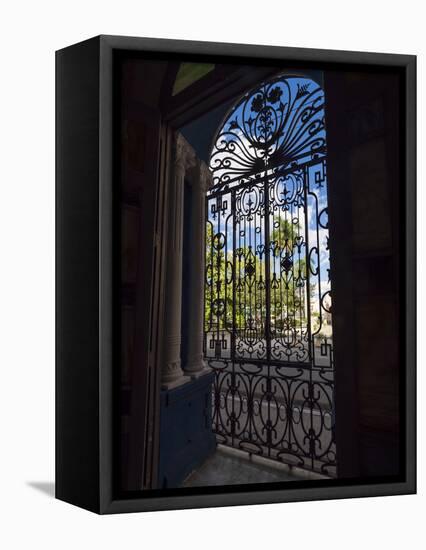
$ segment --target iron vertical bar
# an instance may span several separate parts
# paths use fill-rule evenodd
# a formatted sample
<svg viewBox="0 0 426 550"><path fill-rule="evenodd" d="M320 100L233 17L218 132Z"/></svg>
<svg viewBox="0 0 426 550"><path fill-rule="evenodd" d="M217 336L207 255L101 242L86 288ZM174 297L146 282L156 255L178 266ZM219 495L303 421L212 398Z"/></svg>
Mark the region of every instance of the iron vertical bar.
<svg viewBox="0 0 426 550"><path fill-rule="evenodd" d="M267 361L270 361L271 355L270 328L271 301L270 298L270 237L269 210L268 183L267 170L265 170L264 193L265 223L265 285L266 293L265 298L266 304L266 311L265 334L267 349Z"/></svg>
<svg viewBox="0 0 426 550"><path fill-rule="evenodd" d="M233 253L232 280L232 320L231 343L231 361L233 361L235 357L236 337L236 218L235 191L234 188L231 192L231 204L233 231L232 241Z"/></svg>
<svg viewBox="0 0 426 550"><path fill-rule="evenodd" d="M310 294L311 290L310 283L310 272L309 229L308 202L308 191L307 191L309 178L308 167L305 166L303 170L304 205L305 225L305 244L306 253L305 251L306 263L306 293L307 315L308 345L309 353L309 357L311 364L312 369L312 345L313 347L311 324L311 309ZM318 255L319 253L319 247L318 249Z"/></svg>
<svg viewBox="0 0 426 550"><path fill-rule="evenodd" d="M305 226L305 232L306 250L305 254L306 260L306 294L308 343L310 363L309 376L309 388L308 392L309 398L310 431L309 446L309 451L311 462L311 469L314 470L314 461L315 455L314 450L312 447L311 434L314 433L313 420L313 393L312 364L312 349L313 343L312 339L311 320L310 285L310 262L309 239L309 227L308 204L308 196L309 174L308 169L305 165L303 172L304 202ZM318 233L318 224L316 227ZM318 256L319 254L319 247L318 249Z"/></svg>

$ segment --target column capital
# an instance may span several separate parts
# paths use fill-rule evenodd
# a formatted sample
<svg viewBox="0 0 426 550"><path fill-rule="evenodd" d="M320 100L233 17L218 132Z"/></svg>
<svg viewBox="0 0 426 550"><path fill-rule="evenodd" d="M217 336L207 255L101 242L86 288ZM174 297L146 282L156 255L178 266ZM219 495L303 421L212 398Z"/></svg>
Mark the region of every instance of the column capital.
<svg viewBox="0 0 426 550"><path fill-rule="evenodd" d="M175 135L175 154L174 161L176 168L179 168L185 172L197 165L196 164L196 155L194 150L191 146L186 140L181 133L177 132Z"/></svg>
<svg viewBox="0 0 426 550"><path fill-rule="evenodd" d="M204 161L200 161L199 166L199 185L204 192L206 193L211 186L212 185L213 177L212 173L209 168L209 167Z"/></svg>
<svg viewBox="0 0 426 550"><path fill-rule="evenodd" d="M213 176L207 164L203 161L199 160L194 167L190 172L190 176L188 179L190 185L195 189L200 190L204 195L208 191L212 184L212 180Z"/></svg>

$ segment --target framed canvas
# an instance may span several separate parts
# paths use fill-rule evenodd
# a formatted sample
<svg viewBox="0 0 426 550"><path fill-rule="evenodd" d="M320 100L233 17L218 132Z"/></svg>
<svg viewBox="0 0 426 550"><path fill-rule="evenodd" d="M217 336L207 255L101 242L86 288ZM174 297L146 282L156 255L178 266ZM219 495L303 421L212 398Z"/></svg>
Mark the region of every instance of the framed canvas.
<svg viewBox="0 0 426 550"><path fill-rule="evenodd" d="M416 60L414 56L106 36L100 36L56 52L57 165L56 210L56 497L100 514L109 513L415 493L415 250Z"/></svg>

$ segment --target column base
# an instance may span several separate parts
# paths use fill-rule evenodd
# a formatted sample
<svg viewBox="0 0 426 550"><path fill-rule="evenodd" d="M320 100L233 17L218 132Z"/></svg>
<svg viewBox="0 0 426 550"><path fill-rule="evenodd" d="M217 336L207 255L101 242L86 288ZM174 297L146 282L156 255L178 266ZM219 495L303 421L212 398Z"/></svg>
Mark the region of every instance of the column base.
<svg viewBox="0 0 426 550"><path fill-rule="evenodd" d="M181 386L189 382L189 381L193 378L185 374L179 378L173 381L167 382L161 382L161 390L171 390Z"/></svg>
<svg viewBox="0 0 426 550"><path fill-rule="evenodd" d="M188 371L184 371L186 376L190 377L192 381L193 380L197 379L203 376L212 372L212 370L210 367L204 366L202 369L194 372Z"/></svg>

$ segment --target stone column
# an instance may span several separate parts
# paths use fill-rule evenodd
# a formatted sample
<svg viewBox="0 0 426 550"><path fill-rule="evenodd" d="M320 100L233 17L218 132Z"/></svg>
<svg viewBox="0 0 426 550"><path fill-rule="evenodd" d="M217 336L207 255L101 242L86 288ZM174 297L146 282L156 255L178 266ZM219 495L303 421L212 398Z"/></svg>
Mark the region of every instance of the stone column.
<svg viewBox="0 0 426 550"><path fill-rule="evenodd" d="M192 189L191 212L191 258L189 278L190 298L189 297L187 359L184 369L185 374L194 378L211 371L206 366L203 356L204 318L204 293L205 271L205 233L206 227L205 204L206 193L211 184L211 174L207 166L203 161L199 161L196 167L191 173L190 183Z"/></svg>
<svg viewBox="0 0 426 550"><path fill-rule="evenodd" d="M171 389L189 380L183 373L181 366L181 316L182 294L182 265L183 243L184 185L186 172L195 166L195 154L193 150L180 133L176 135L173 174L170 183L168 198L168 226L166 287L165 306L165 346L164 361L161 376L161 384L163 389Z"/></svg>

